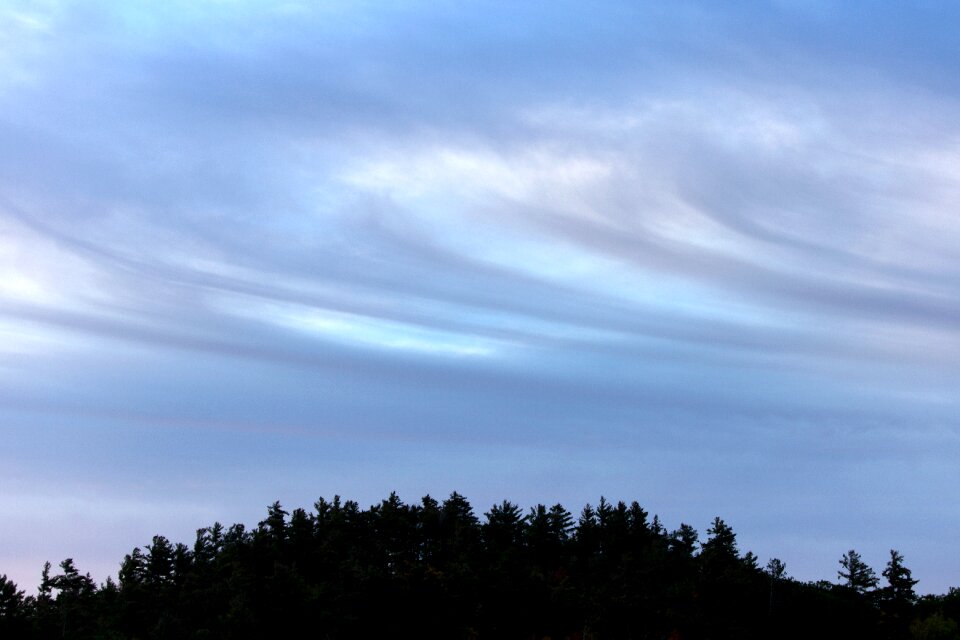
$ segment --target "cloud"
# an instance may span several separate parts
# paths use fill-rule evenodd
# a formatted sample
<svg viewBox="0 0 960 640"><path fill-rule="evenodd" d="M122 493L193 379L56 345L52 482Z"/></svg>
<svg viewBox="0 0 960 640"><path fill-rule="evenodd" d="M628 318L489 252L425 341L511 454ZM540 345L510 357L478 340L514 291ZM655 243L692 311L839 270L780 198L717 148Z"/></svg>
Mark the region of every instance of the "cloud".
<svg viewBox="0 0 960 640"><path fill-rule="evenodd" d="M921 7L856 9L780 2L719 9L697 2L663 6L601 3L587 16L577 4L172 3L164 6L49 3L17 3L1 11L0 104L0 408L12 445L0 461L26 482L57 470L37 492L9 492L0 505L8 514L82 478L91 493L117 486L116 509L142 498L155 507L136 512L137 531L162 532L171 513L189 501L196 516L251 520L273 499L312 501L315 488L374 501L390 490L439 494L454 488L477 500L582 501L618 491L680 521L726 513L763 550L787 541L794 575L828 578L838 557L870 521L869 544L920 551L947 547L897 522L904 512L949 531L956 516L921 498L954 481L958 332L957 93L951 23ZM915 570L932 590L944 588L949 574L931 551ZM97 566L148 540L116 537ZM809 544L791 538L798 518L814 523ZM845 511L853 498L867 505L855 518ZM36 572L44 551L31 546ZM885 529L905 539L881 541Z"/></svg>

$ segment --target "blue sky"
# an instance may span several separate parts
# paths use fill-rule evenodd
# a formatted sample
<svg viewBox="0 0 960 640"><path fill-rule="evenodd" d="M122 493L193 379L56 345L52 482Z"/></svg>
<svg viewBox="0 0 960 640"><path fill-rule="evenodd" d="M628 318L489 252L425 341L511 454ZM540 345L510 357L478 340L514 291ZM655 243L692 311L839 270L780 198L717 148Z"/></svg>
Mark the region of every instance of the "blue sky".
<svg viewBox="0 0 960 640"><path fill-rule="evenodd" d="M574 511L599 498L637 500L672 528L685 521L702 531L720 514L763 561L776 554L798 579L835 579L839 557L852 546L879 570L897 548L926 592L960 584L954 534L960 524L960 410L960 153L959 10L934 3L466 2L12 2L0 8L0 569L31 588L44 561L72 557L99 580L114 572L123 554L158 533L190 543L195 529L215 521L256 523L273 500L299 507L338 493L370 505L395 490L407 501L460 491L482 512L505 497L526 506L559 501Z"/></svg>

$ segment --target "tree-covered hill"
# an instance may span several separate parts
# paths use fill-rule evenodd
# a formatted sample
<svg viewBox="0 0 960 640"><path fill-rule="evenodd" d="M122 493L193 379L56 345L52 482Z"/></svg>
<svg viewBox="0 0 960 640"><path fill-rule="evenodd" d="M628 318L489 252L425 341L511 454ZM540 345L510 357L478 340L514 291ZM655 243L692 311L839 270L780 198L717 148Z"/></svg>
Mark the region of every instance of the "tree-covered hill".
<svg viewBox="0 0 960 640"><path fill-rule="evenodd" d="M803 583L790 578L783 563L775 558L762 566L753 553L740 551L733 529L717 517L703 539L686 523L670 531L637 504L599 502L574 515L560 505L538 505L525 512L506 500L479 517L465 498L455 492L442 502L426 496L418 504L406 504L395 494L365 510L353 501L319 499L311 512L299 508L288 513L276 502L255 529L215 524L198 530L192 547L157 536L143 548L136 548L121 561L117 579L98 586L68 558L55 569L46 564L37 596L27 596L4 576L0 580L0 638L458 638L579 639L912 638L927 640L959 638L960 592L916 598L913 577L896 550L879 578L853 549L841 556L838 582Z"/></svg>

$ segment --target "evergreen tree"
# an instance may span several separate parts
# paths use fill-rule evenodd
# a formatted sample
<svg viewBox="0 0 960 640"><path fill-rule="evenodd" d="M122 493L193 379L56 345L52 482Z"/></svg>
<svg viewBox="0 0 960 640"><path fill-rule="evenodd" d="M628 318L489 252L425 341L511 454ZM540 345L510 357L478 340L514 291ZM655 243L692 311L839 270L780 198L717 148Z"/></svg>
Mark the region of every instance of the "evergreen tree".
<svg viewBox="0 0 960 640"><path fill-rule="evenodd" d="M38 589L38 594L33 606L33 625L39 637L54 637L59 625L59 618L53 591L53 580L50 574L51 570L51 563L46 560L41 572L41 579Z"/></svg>
<svg viewBox="0 0 960 640"><path fill-rule="evenodd" d="M486 520L482 528L484 541L496 549L505 549L518 546L522 543L525 519L519 506L508 501L504 500L501 504L492 506L490 510L485 514Z"/></svg>
<svg viewBox="0 0 960 640"><path fill-rule="evenodd" d="M542 504L538 504L536 507L532 507L526 517L526 525L524 529L525 541L526 545L536 554L542 553L545 548L549 546L553 539L550 521L546 507Z"/></svg>
<svg viewBox="0 0 960 640"><path fill-rule="evenodd" d="M766 572L773 580L781 580L786 578L786 564L777 558L771 558L766 565Z"/></svg>
<svg viewBox="0 0 960 640"><path fill-rule="evenodd" d="M257 531L258 534L267 538L277 545L281 545L286 539L286 524L285 519L288 514L282 507L279 501L275 501L268 509L268 514L267 518L259 523Z"/></svg>
<svg viewBox="0 0 960 640"><path fill-rule="evenodd" d="M649 538L651 533L650 526L648 520L648 512L641 507L637 501L632 501L629 508L629 514L628 518L630 526L630 530L633 537L637 539L645 540Z"/></svg>
<svg viewBox="0 0 960 640"><path fill-rule="evenodd" d="M890 549L890 559L882 573L888 584L883 591L884 600L902 605L913 604L916 600L916 595L913 588L918 581L912 578L912 571L903 565L903 556L898 551Z"/></svg>
<svg viewBox="0 0 960 640"><path fill-rule="evenodd" d="M68 558L60 563L61 573L49 579L49 586L58 592L55 601L55 609L58 613L60 633L63 638L85 637L91 632L95 614L93 605L96 586L89 574L81 574L76 567L72 558Z"/></svg>
<svg viewBox="0 0 960 640"><path fill-rule="evenodd" d="M696 551L696 546L698 542L698 533L694 527L685 523L681 523L680 527L670 534L669 545L670 550L687 557L693 557Z"/></svg>
<svg viewBox="0 0 960 640"><path fill-rule="evenodd" d="M147 580L147 560L138 546L131 553L125 556L118 573L118 577L121 589L129 589L141 586L145 584Z"/></svg>
<svg viewBox="0 0 960 640"><path fill-rule="evenodd" d="M145 579L148 585L156 591L172 585L174 576L174 548L166 537L159 535L153 537L152 544L147 546L147 550L145 566Z"/></svg>
<svg viewBox="0 0 960 640"><path fill-rule="evenodd" d="M558 503L550 508L548 516L550 525L550 530L557 540L563 543L568 541L574 528L573 515L560 504Z"/></svg>
<svg viewBox="0 0 960 640"><path fill-rule="evenodd" d="M380 549L384 557L385 569L390 575L401 575L410 570L417 557L416 546L418 514L415 506L405 504L394 491L378 505L371 507L371 515L373 519L373 525Z"/></svg>
<svg viewBox="0 0 960 640"><path fill-rule="evenodd" d="M736 536L731 527L726 524L721 518L716 516L711 526L707 531L709 538L702 546L701 555L705 561L716 559L734 559L738 557L738 550L736 542Z"/></svg>
<svg viewBox="0 0 960 640"><path fill-rule="evenodd" d="M840 562L841 568L838 572L838 577L843 580L845 585L858 593L862 594L875 588L878 584L878 580L873 569L863 562L859 554L855 550L851 549L841 558Z"/></svg>
<svg viewBox="0 0 960 640"><path fill-rule="evenodd" d="M588 502L581 511L574 534L574 539L577 544L578 556L582 561L593 557L598 550L599 545L600 525L596 510Z"/></svg>
<svg viewBox="0 0 960 640"><path fill-rule="evenodd" d="M890 549L890 559L882 573L888 584L880 590L880 603L883 614L883 624L886 634L890 638L906 637L912 611L917 598L913 588L917 581L913 579L910 569L906 568L903 563L903 556L898 551Z"/></svg>
<svg viewBox="0 0 960 640"><path fill-rule="evenodd" d="M193 548L156 535L144 549L136 548L121 562L118 585L109 580L99 588L67 558L55 576L46 562L37 597L26 597L6 576L0 576L0 639L93 638L118 639L291 637L304 627L320 638L386 637L471 638L593 637L598 638L876 638L880 640L955 638L960 615L960 589L943 596L916 597L912 575L894 549L883 573L887 585L877 590L877 577L853 549L843 556L838 574L845 584L805 583L787 578L784 563L773 557L762 572L753 553L740 556L735 533L721 518L715 518L698 550L698 532L685 523L670 533L636 503L585 505L578 522L560 505L537 505L525 516L517 505L505 500L490 508L481 526L466 498L455 492L441 504L426 495L418 505L406 505L395 494L363 511L355 501L317 500L315 514L296 508L289 517L278 502L269 507L267 518L250 533L243 525L199 528Z"/></svg>
<svg viewBox="0 0 960 640"><path fill-rule="evenodd" d="M24 597L24 592L18 589L15 583L4 574L0 578L0 638L12 638L23 637L26 632L28 616L27 603Z"/></svg>
<svg viewBox="0 0 960 640"><path fill-rule="evenodd" d="M469 564L468 560L474 551L480 537L479 521L474 513L471 505L464 497L457 492L453 492L440 506L440 523L442 547L445 560L463 565Z"/></svg>
<svg viewBox="0 0 960 640"><path fill-rule="evenodd" d="M436 563L441 548L441 514L439 502L429 495L422 497L417 520L417 531L419 544L418 553L419 559L429 567Z"/></svg>

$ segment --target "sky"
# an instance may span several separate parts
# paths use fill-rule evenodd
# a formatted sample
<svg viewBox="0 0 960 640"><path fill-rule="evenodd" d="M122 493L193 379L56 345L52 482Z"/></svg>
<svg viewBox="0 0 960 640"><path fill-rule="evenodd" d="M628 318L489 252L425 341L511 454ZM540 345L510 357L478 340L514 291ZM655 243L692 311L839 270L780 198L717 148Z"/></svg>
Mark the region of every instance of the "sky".
<svg viewBox="0 0 960 640"><path fill-rule="evenodd" d="M275 499L290 509L338 494L369 507L395 490L407 503L462 492L481 516L495 502L563 504L576 514L587 502L636 500L671 529L688 522L704 534L715 515L734 527L741 550L782 559L798 580L836 579L840 556L853 547L879 572L895 547L926 593L960 585L956 537L960 519L960 164L960 7L937 2L475 2L7 1L0 13L0 570L31 592L45 562L69 558L99 581L116 572L123 555L158 534L191 544L197 529L217 521L255 526Z"/></svg>

